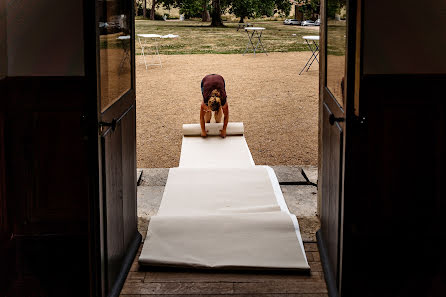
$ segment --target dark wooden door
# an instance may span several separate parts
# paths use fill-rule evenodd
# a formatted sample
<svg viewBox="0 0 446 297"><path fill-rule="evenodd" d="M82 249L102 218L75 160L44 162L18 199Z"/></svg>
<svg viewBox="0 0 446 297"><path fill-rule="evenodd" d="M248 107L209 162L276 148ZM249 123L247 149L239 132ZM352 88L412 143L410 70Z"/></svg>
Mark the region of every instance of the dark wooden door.
<svg viewBox="0 0 446 297"><path fill-rule="evenodd" d="M97 1L98 34L97 38L98 62L99 66L98 75L98 114L101 163L102 197L102 237L104 272L102 280L103 296L118 294L130 264L129 258L140 238L137 228L136 201L136 125L135 92L134 35L133 6L131 1L114 0L112 1Z"/></svg>
<svg viewBox="0 0 446 297"><path fill-rule="evenodd" d="M347 48L347 40L350 32L348 22L348 1L327 0L321 2L321 17L322 15L320 46L321 50L320 85L320 95L321 99L320 106L320 141L319 188L321 192L321 205L320 209L321 229L318 234L319 241L323 246L323 250L325 254L324 268L327 279L335 286L331 290L336 292L340 282L340 258L342 246L342 213L343 179L345 144L345 120L347 116L346 108L347 86L350 81L347 71L349 58Z"/></svg>

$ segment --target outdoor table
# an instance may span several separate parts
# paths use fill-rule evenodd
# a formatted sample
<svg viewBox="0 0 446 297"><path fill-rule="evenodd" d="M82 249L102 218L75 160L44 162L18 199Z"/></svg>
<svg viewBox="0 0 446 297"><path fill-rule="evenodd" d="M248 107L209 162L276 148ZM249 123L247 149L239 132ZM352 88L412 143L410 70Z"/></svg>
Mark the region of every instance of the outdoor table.
<svg viewBox="0 0 446 297"><path fill-rule="evenodd" d="M119 36L117 39L121 41L124 51L122 60L121 60L118 72L120 73L122 70L124 66L125 61L129 59L130 57L130 45L125 43L127 42L126 41L131 39L131 36L129 35L125 35L123 36Z"/></svg>
<svg viewBox="0 0 446 297"><path fill-rule="evenodd" d="M319 36L303 36L302 38L306 41L307 45L312 53L312 54L305 65L300 72L299 75L306 69L306 71L308 71L315 60L319 63L317 57L319 54L319 47L317 42L319 41Z"/></svg>
<svg viewBox="0 0 446 297"><path fill-rule="evenodd" d="M137 34L139 43L141 48L145 65L146 69L150 65L159 65L162 69L162 63L160 57L158 43L159 42L155 41L155 55L158 59L158 62L154 61L153 63L148 64L145 57L145 49L148 48L147 40L150 38L155 38L156 40L163 39L175 38L179 37L178 35L170 34L166 35L152 34ZM153 59L157 59L154 56Z"/></svg>
<svg viewBox="0 0 446 297"><path fill-rule="evenodd" d="M263 30L265 30L265 28L261 27L245 27L244 29L248 36L249 41L248 39L247 45L245 51L243 55L247 52L250 44L254 51L254 57L257 49L259 45L260 45L264 53L267 55L267 53L265 49L261 40ZM258 40L255 46L254 47L253 40L255 36Z"/></svg>

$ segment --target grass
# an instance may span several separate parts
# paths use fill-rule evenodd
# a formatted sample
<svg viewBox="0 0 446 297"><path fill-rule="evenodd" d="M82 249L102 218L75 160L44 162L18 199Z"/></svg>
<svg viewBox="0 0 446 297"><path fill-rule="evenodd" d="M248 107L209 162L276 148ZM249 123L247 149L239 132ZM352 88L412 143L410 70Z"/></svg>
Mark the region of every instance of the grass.
<svg viewBox="0 0 446 297"><path fill-rule="evenodd" d="M136 34L148 33L164 35L171 34L175 34L180 36L179 38L159 40L160 53L168 55L187 54L236 54L244 52L248 39L246 32L242 30L237 31L238 22L225 22L226 27L222 28L216 28L210 27L208 23L190 20L182 21L160 21L140 20L136 19ZM252 25L266 28L263 32L262 39L265 49L269 52L284 52L307 51L308 47L302 38L305 35L319 35L318 27L308 28L307 27L283 25L283 21L254 21ZM136 53L141 55L141 49L136 39ZM146 42L151 42L151 39Z"/></svg>
<svg viewBox="0 0 446 297"><path fill-rule="evenodd" d="M347 30L345 21L328 21L327 32L328 37L327 44L327 55L341 56L345 55L346 39Z"/></svg>

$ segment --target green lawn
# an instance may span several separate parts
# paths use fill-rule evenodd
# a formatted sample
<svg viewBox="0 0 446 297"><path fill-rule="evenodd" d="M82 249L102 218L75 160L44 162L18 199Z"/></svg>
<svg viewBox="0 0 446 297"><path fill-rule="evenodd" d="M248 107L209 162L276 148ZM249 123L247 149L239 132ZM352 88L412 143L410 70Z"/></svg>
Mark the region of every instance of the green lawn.
<svg viewBox="0 0 446 297"><path fill-rule="evenodd" d="M327 44L327 54L330 55L341 56L345 55L346 39L347 30L346 25L346 21L334 21L330 20L328 23L327 32L328 37Z"/></svg>
<svg viewBox="0 0 446 297"><path fill-rule="evenodd" d="M163 39L159 40L160 52L162 54L174 55L179 54L228 54L241 53L245 50L248 39L246 33L242 30L237 31L238 23L225 22L226 28L217 28L209 27L209 23L189 20L183 21L162 21L136 20L136 34L143 33L148 33L164 35L169 34L175 34L181 37L173 39ZM266 49L269 52L307 51L308 49L302 38L305 35L319 35L318 27L309 28L298 26L283 25L283 21L254 21L252 25L267 28L263 33L262 40ZM137 39L136 42L136 53L140 54L141 50Z"/></svg>

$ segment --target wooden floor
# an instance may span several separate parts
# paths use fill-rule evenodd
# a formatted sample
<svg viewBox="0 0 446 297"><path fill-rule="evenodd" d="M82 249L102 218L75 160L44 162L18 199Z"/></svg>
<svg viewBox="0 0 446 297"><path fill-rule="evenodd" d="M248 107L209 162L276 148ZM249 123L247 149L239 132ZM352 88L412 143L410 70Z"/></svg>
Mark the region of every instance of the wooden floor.
<svg viewBox="0 0 446 297"><path fill-rule="evenodd" d="M170 296L216 296L220 297L227 296L238 296L242 297L253 296L289 297L293 296L300 297L327 297L327 290L324 278L317 243L306 243L304 246L311 269L311 275L259 273L227 273L179 271L175 272L169 271L154 271L146 272L142 271L137 262L141 247L135 259L121 293L121 297Z"/></svg>

